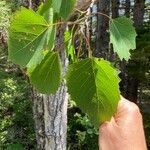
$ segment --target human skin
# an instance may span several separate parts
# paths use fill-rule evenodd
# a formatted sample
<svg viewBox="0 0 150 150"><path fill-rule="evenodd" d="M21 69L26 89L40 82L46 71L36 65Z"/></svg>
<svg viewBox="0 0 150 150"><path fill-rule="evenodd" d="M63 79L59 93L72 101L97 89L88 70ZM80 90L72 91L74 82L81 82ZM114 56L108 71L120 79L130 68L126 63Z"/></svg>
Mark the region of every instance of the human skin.
<svg viewBox="0 0 150 150"><path fill-rule="evenodd" d="M99 149L102 150L147 150L146 146L145 137L144 133L143 126L142 116L137 105L127 100L122 97L120 101L119 102L117 112L115 116L113 117L112 118L110 122L106 122L102 124L100 128L99 145Z"/></svg>

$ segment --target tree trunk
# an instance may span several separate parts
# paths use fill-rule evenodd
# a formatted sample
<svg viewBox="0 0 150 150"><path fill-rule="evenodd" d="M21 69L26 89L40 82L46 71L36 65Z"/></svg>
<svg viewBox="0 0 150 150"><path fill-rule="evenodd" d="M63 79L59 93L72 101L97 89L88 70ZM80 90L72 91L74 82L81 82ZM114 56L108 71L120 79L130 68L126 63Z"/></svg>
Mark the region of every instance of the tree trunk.
<svg viewBox="0 0 150 150"><path fill-rule="evenodd" d="M64 80L63 80L60 87L55 95L51 95L51 96L39 94L36 92L34 92L33 103L33 108L35 123L36 129L37 149L40 150L66 150L66 142L67 122L67 111L68 95ZM63 45L64 41L63 42L63 37L65 26L63 26L58 29L57 33L57 40L56 44L59 49L61 52L60 54L62 62L63 73L63 77L64 77L66 68L67 66L67 60L65 57L64 49Z"/></svg>
<svg viewBox="0 0 150 150"><path fill-rule="evenodd" d="M119 9L120 1L118 0L111 0L111 8L112 14L112 18L117 18L119 15Z"/></svg>
<svg viewBox="0 0 150 150"><path fill-rule="evenodd" d="M125 13L126 17L128 17L129 19L130 15L130 8L131 4L130 0L126 0L125 3Z"/></svg>
<svg viewBox="0 0 150 150"><path fill-rule="evenodd" d="M33 109L35 124L36 133L37 145L37 150L66 150L66 145L67 121L67 112L68 96L67 89L65 85L65 81L63 80L60 87L55 95L47 95L39 94L38 92L34 91L33 92ZM63 36L65 28L65 25L60 25L60 27L57 31L56 40L56 44L55 49L60 51L60 55L62 63L62 73L64 78L67 66L67 59L65 58L64 45L64 40ZM77 0L77 5L76 7L80 6L79 10L80 9L82 9L83 5L85 8L85 1L86 3L86 8L87 8L90 1L91 0L82 0L82 5L78 5L81 4L81 0L78 2Z"/></svg>
<svg viewBox="0 0 150 150"><path fill-rule="evenodd" d="M145 7L145 0L135 0L134 8L133 15L134 24L136 28L138 28L142 26L143 24L144 19Z"/></svg>
<svg viewBox="0 0 150 150"><path fill-rule="evenodd" d="M137 103L138 93L138 91L139 81L133 77L128 77L127 81L126 94L125 93L124 97L135 103Z"/></svg>
<svg viewBox="0 0 150 150"><path fill-rule="evenodd" d="M33 105L33 109L35 122L36 128L37 150L66 150L66 142L67 122L67 105L68 97L67 90L64 83L63 81L59 89L55 95L51 96L39 94L36 91L34 95Z"/></svg>
<svg viewBox="0 0 150 150"><path fill-rule="evenodd" d="M101 58L107 59L108 55L109 47L109 36L108 32L109 24L109 20L106 16L100 15L98 15L97 18L97 31L96 35L97 33L96 42L96 49L94 51L94 55L98 57L103 57ZM110 9L110 0L98 0L97 3L97 11L104 14L109 15Z"/></svg>

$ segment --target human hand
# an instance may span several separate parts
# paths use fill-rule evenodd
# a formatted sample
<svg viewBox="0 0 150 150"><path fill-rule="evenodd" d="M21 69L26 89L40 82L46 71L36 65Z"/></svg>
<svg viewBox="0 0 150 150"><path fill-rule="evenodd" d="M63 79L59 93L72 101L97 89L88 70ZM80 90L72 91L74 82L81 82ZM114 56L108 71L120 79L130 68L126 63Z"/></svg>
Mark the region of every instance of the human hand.
<svg viewBox="0 0 150 150"><path fill-rule="evenodd" d="M118 107L116 115L113 117L112 118L110 122L106 122L101 125L100 129L99 146L100 150L147 150L146 145L144 133L142 120L142 116L137 105L127 100L122 97L118 105Z"/></svg>

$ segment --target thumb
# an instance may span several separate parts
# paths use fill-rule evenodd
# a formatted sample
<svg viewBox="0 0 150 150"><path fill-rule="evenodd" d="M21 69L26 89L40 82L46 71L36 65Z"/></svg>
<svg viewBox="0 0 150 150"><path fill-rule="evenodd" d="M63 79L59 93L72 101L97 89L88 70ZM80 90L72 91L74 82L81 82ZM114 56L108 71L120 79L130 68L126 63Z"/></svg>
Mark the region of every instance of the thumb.
<svg viewBox="0 0 150 150"><path fill-rule="evenodd" d="M132 102L129 101L122 97L121 96L121 100L119 102L117 112L115 116L114 117L116 124L120 126L125 126L131 122L133 122L133 119L136 118L141 118L141 116L140 111L137 105Z"/></svg>

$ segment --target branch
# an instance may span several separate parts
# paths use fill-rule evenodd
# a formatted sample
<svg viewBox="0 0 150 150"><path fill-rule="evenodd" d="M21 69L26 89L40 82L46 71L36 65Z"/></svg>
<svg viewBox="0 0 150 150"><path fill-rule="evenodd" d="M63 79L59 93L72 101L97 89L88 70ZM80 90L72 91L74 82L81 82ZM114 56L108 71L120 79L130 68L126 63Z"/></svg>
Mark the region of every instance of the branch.
<svg viewBox="0 0 150 150"><path fill-rule="evenodd" d="M79 10L85 11L90 5L92 2L92 0L77 0L76 7L75 8Z"/></svg>

